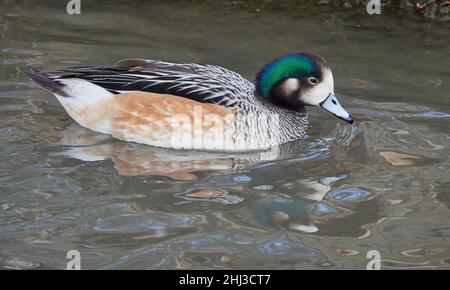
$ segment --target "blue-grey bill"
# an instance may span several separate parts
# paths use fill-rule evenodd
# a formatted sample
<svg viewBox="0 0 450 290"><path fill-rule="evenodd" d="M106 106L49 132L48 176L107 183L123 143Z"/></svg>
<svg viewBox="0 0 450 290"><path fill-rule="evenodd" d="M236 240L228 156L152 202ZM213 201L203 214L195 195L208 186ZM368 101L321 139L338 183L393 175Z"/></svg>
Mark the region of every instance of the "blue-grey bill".
<svg viewBox="0 0 450 290"><path fill-rule="evenodd" d="M351 124L354 122L352 117L340 104L335 95L330 93L326 99L322 102L320 104L321 107L338 118L347 122Z"/></svg>

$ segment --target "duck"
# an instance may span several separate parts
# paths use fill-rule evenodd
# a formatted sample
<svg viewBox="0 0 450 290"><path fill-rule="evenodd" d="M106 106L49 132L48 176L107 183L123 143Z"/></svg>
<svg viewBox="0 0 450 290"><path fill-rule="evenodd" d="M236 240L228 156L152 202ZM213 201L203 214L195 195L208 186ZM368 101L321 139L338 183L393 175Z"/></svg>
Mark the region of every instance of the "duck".
<svg viewBox="0 0 450 290"><path fill-rule="evenodd" d="M157 60L137 59L123 59L111 65L93 66L79 66L56 70L48 70L35 67L28 67L26 72L33 82L54 94L69 116L78 124L93 131L110 135L120 140L173 149L187 149L213 151L251 151L266 150L283 144L301 139L305 136L309 126L306 106L319 107L338 118L352 124L354 119L340 104L334 92L334 80L330 67L322 57L310 53L298 52L282 56L268 63L257 73L255 84L246 79L238 73L216 65L188 63L176 63Z"/></svg>

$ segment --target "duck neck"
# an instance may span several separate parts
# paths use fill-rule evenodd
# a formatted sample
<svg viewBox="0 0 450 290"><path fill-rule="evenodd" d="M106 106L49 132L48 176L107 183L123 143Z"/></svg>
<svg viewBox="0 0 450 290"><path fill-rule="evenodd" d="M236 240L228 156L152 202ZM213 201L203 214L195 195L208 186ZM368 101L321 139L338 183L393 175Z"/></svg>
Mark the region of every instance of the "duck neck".
<svg viewBox="0 0 450 290"><path fill-rule="evenodd" d="M259 104L255 107L261 108L262 106L265 110L258 110L262 115L263 119L269 117L269 122L258 122L257 126L268 126L271 138L278 139L277 142L282 143L300 139L305 135L308 127L308 115L305 108L301 107L295 110L284 108L276 105L259 96L255 99Z"/></svg>

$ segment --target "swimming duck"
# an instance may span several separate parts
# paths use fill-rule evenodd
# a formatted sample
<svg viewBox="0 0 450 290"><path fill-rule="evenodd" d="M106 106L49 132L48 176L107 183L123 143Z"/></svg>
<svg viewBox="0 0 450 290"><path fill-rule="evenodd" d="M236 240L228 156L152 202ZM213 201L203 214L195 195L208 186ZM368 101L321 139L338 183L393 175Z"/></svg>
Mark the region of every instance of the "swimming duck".
<svg viewBox="0 0 450 290"><path fill-rule="evenodd" d="M215 65L173 63L155 60L133 59L126 59L109 66L81 67L73 67L56 71L48 71L30 67L26 71L33 81L54 94L70 116L80 125L95 131L111 135L122 140L168 148L231 151L264 150L284 143L302 138L306 133L308 125L308 116L304 106L313 106L320 107L337 117L353 124L353 119L340 105L334 93L334 81L329 65L319 56L306 53L293 53L281 57L265 65L257 75L256 86L237 73Z"/></svg>

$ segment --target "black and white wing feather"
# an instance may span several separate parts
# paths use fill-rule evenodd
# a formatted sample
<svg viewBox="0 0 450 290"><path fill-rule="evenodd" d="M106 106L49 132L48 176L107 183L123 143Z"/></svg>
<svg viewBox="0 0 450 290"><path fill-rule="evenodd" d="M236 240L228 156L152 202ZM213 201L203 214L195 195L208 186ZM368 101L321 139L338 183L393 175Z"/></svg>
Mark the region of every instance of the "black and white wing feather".
<svg viewBox="0 0 450 290"><path fill-rule="evenodd" d="M88 67L74 67L62 70L65 74L61 78L78 78L86 80L104 88L113 93L123 93L129 91L143 91L157 93L170 94L187 98L201 102L218 104L223 106L232 107L247 104L252 102L253 94L255 89L253 84L236 73L218 66L194 64L182 64L159 61L134 59L128 59L120 61L114 65L110 66Z"/></svg>

